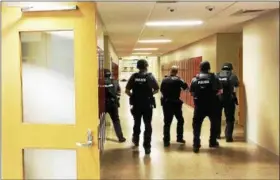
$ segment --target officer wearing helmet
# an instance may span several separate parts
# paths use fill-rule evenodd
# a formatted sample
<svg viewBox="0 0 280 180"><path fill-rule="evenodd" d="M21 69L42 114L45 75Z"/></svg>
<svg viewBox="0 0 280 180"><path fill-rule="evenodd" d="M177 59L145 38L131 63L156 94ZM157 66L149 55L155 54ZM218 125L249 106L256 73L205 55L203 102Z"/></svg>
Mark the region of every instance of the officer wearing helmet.
<svg viewBox="0 0 280 180"><path fill-rule="evenodd" d="M137 63L137 67L139 70L139 72L133 74L128 81L126 88L126 93L130 98L130 104L132 107L131 111L134 118L133 136L132 141L137 148L139 145L139 138L141 130L141 122L142 116L145 125L144 140L143 144L146 154L150 154L151 150L151 146L152 126L151 122L152 120L153 108L155 108L155 100L153 95L157 93L159 89L158 83L157 82L152 74L147 72L148 64L146 60L140 59Z"/></svg>
<svg viewBox="0 0 280 180"><path fill-rule="evenodd" d="M195 76L192 80L190 87L190 91L193 98L195 107L194 109L193 122L192 127L193 125L193 152L198 153L201 146L200 133L201 135L201 128L203 121L206 116L210 119L211 127L210 132L209 147L214 148L220 147L217 141L217 137L216 129L217 125L216 123L217 119L216 110L216 99L218 95L222 93L222 88L220 83L217 77L214 73L210 73L210 63L207 61L203 61L200 65L200 73Z"/></svg>
<svg viewBox="0 0 280 180"><path fill-rule="evenodd" d="M233 134L235 119L235 106L238 105L238 102L235 91L238 86L239 88L239 81L237 77L232 71L233 71L233 67L231 63L224 63L222 67L220 72L217 75L223 87L223 93L220 100L221 100L219 106L218 115L219 121L218 119L218 124L217 135L219 139L221 136L221 128L222 112L224 108L224 110L226 118L226 125L225 134L226 142L233 142Z"/></svg>
<svg viewBox="0 0 280 180"><path fill-rule="evenodd" d="M178 71L178 67L173 65L170 71L170 75L165 77L162 82L160 88L162 95L161 101L163 109L164 119L164 131L163 136L164 134L163 142L164 140L164 146L166 147L170 146L170 129L173 118L175 116L178 122L177 123L177 142L180 143L185 143L185 141L183 137L184 129L184 119L182 113L182 106L183 102L180 98L181 90L187 90L188 86L186 82L179 77L177 75Z"/></svg>
<svg viewBox="0 0 280 180"><path fill-rule="evenodd" d="M117 136L120 143L122 143L126 141L126 140L123 135L122 129L120 123L119 115L118 110L119 105L120 87L118 82L112 79L111 78L111 73L109 69L104 69L105 83L105 109L106 111L110 116L112 120L116 135Z"/></svg>

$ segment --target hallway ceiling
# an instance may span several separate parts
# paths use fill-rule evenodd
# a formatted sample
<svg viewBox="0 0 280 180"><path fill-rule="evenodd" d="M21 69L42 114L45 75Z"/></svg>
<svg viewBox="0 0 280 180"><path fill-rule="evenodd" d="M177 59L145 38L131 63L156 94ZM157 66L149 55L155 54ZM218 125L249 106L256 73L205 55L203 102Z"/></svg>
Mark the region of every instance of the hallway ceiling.
<svg viewBox="0 0 280 180"><path fill-rule="evenodd" d="M273 9L279 8L279 2L181 2L171 3L143 2L98 2L97 5L100 17L105 27L106 31L119 57L126 56L131 56L133 52L151 52L153 56L163 54L177 49L183 46L199 40L218 32L238 32L242 31L242 23L254 18L261 14ZM198 26L172 27L148 27L144 24L149 21L169 21L172 20L202 20L204 23ZM136 42L141 39L171 39L172 43L143 44ZM159 48L155 51L132 51L136 48ZM239 13L243 10L266 10L261 12L257 12ZM216 7L211 11L207 10L205 6L211 6ZM174 12L170 12L170 8L174 9Z"/></svg>

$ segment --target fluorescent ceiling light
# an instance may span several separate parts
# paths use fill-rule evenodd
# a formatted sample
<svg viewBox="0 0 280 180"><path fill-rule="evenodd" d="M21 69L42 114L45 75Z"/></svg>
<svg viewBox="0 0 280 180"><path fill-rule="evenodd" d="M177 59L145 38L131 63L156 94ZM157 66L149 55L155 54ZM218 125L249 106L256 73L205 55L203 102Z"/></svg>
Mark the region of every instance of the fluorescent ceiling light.
<svg viewBox="0 0 280 180"><path fill-rule="evenodd" d="M167 39L159 39L155 40L140 40L137 42L142 43L166 43L173 42L171 40Z"/></svg>
<svg viewBox="0 0 280 180"><path fill-rule="evenodd" d="M160 21L148 22L147 21L146 26L192 26L199 25L203 24L203 21L195 20L192 20L188 21Z"/></svg>
<svg viewBox="0 0 280 180"><path fill-rule="evenodd" d="M151 53L144 53L141 52L137 53L133 53L131 54L138 55L139 54L140 55L144 55L153 54Z"/></svg>
<svg viewBox="0 0 280 180"><path fill-rule="evenodd" d="M76 10L79 8L75 5L70 6L54 5L34 5L32 6L24 7L20 10L23 12L31 12L48 11L61 11L72 10Z"/></svg>
<svg viewBox="0 0 280 180"><path fill-rule="evenodd" d="M149 51L150 50L151 51L158 50L158 48L137 48L133 50L138 51Z"/></svg>

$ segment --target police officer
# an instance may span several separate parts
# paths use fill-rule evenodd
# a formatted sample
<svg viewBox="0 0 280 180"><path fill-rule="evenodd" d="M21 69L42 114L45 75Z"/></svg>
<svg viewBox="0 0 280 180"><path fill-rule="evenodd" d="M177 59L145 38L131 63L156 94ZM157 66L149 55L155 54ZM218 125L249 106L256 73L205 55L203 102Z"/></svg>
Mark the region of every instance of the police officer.
<svg viewBox="0 0 280 180"><path fill-rule="evenodd" d="M126 93L130 98L130 104L132 107L131 111L134 118L133 137L132 141L137 148L139 145L139 138L141 130L141 120L142 116L145 125L144 140L143 144L146 154L150 154L151 150L151 143L152 127L151 122L152 120L153 108L155 108L155 100L153 95L157 93L159 89L158 83L157 82L152 74L147 72L148 64L146 60L142 59L137 61L137 67L140 71L138 73L134 73L130 78L126 86Z"/></svg>
<svg viewBox="0 0 280 180"><path fill-rule="evenodd" d="M195 106L194 111L193 122L192 127L193 125L193 152L198 153L201 146L200 136L201 132L201 127L204 119L207 115L209 117L211 124L209 144L209 147L214 148L219 147L219 143L217 141L216 127L217 127L216 123L217 119L216 107L216 102L217 94L222 94L222 88L216 75L210 72L210 63L207 61L203 61L200 65L200 73L195 76L192 80L190 87L190 91L193 97Z"/></svg>
<svg viewBox="0 0 280 180"><path fill-rule="evenodd" d="M233 142L233 134L235 119L235 106L238 105L238 102L235 91L238 86L239 88L239 81L236 75L232 72L233 68L232 64L230 63L224 63L224 64L221 69L221 72L217 73L217 75L223 87L223 93L221 97L221 102L218 114L218 119L219 117L218 124L217 135L219 139L221 136L221 128L222 112L224 108L224 110L226 118L226 125L225 134L226 142Z"/></svg>
<svg viewBox="0 0 280 180"><path fill-rule="evenodd" d="M183 81L180 77L177 76L178 71L178 67L173 65L170 71L170 76L165 77L162 82L160 88L160 90L162 94L161 102L163 107L164 121L164 134L163 142L164 140L164 146L166 147L170 146L170 128L173 118L174 114L178 122L177 123L177 142L185 144L185 141L183 137L184 127L184 119L182 113L182 106L183 102L180 99L181 89L185 90L189 88L188 87L187 83Z"/></svg>
<svg viewBox="0 0 280 180"><path fill-rule="evenodd" d="M126 140L123 135L122 129L120 123L119 115L118 110L119 105L120 87L118 82L112 79L111 78L111 73L109 69L104 69L105 83L105 109L107 113L109 113L110 116L112 120L115 131L116 134L120 143L122 143L126 141Z"/></svg>

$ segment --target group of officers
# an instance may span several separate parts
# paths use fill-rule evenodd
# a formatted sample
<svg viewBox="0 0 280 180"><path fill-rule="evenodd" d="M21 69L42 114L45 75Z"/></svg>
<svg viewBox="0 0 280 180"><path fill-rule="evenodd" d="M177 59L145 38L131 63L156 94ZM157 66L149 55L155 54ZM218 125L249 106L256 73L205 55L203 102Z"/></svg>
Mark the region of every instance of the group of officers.
<svg viewBox="0 0 280 180"><path fill-rule="evenodd" d="M192 126L193 128L193 152L198 153L201 146L200 136L202 123L206 116L210 119L211 126L210 131L209 148L216 148L220 146L217 139L221 139L221 128L222 112L224 108L226 119L226 123L225 134L226 142L233 142L233 132L235 120L235 108L238 103L235 92L239 84L238 78L233 72L233 67L231 63L225 63L219 73L215 74L210 72L210 64L207 60L200 63L200 72L194 77L189 85L178 76L178 66L173 66L170 71L170 75L165 76L160 86L158 84L152 73L147 72L148 64L146 60L142 59L137 62L138 72L133 74L129 79L126 86L125 93L129 96L131 108L131 113L134 119L134 123L132 141L135 147L139 147L139 138L141 131L141 127L142 117L145 126L143 146L146 154L150 154L151 150L152 123L153 110L156 106L154 95L160 91L161 93L161 105L163 109L164 118L163 141L165 147L170 147L170 128L174 115L177 120L177 142L184 144L184 119L182 111L183 102L180 98L181 91L189 91L193 97L194 103L194 110ZM120 88L118 82L112 79L110 71L105 69L106 112L110 114L116 134L120 142L125 142L126 140L122 132L118 111L119 103Z"/></svg>

